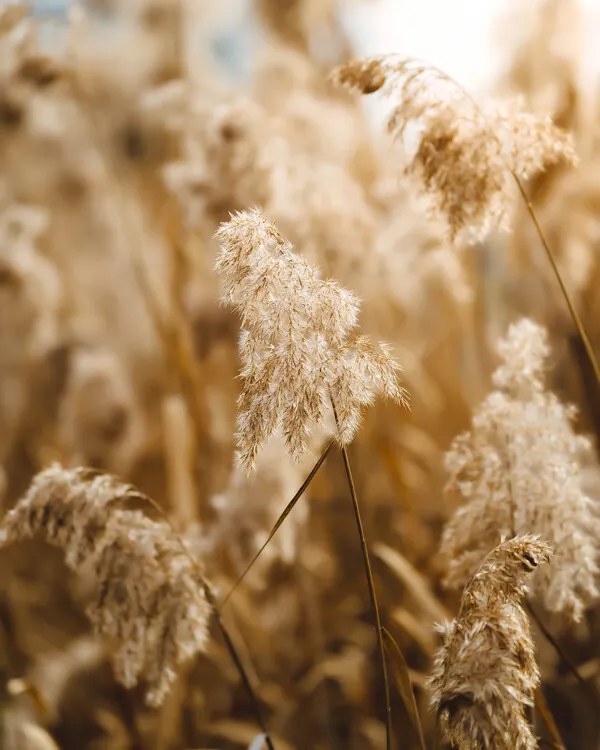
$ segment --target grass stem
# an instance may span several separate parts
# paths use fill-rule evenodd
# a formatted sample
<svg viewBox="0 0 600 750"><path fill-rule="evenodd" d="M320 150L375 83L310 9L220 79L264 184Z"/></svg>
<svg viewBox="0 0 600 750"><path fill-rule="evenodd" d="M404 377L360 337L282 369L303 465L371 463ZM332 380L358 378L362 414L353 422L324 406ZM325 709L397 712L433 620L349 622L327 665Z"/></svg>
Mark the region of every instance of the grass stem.
<svg viewBox="0 0 600 750"><path fill-rule="evenodd" d="M366 579L373 613L375 620L376 633L385 693L386 729L386 750L390 750L391 746L392 730L391 704L389 683L379 606L371 567L369 551L362 520L360 508L346 448L342 446L341 451L359 537Z"/></svg>
<svg viewBox="0 0 600 750"><path fill-rule="evenodd" d="M546 639L557 653L560 658L574 677L584 689L588 693L588 685L571 659L545 625L542 620L536 612L530 602L526 600L526 606L533 619Z"/></svg>
<svg viewBox="0 0 600 750"><path fill-rule="evenodd" d="M275 750L275 746L271 738L267 729L260 702L253 688L245 668L230 635L221 618L219 613L215 608L215 613L216 621L228 651L239 673L247 695L252 707L258 723L263 733L268 750Z"/></svg>
<svg viewBox="0 0 600 750"><path fill-rule="evenodd" d="M221 610L227 603L233 594L249 572L273 537L304 493L325 460L334 442L330 441L303 483L278 518L265 541L249 562L244 570L223 599L220 604Z"/></svg>
<svg viewBox="0 0 600 750"><path fill-rule="evenodd" d="M378 601L373 577L369 551L363 524L360 508L346 447L341 446L341 452L359 537L365 575L371 603L371 607L375 621L376 634L382 673L385 699L386 750L391 750L392 732L392 723L390 691L382 626ZM332 406L336 424L339 429L339 422L334 401L331 399Z"/></svg>
<svg viewBox="0 0 600 750"><path fill-rule="evenodd" d="M598 383L600 384L600 367L590 340L580 316L567 289L553 252L547 240L521 179L513 171L512 174L530 217L547 256L566 303L570 314L579 336L582 342Z"/></svg>

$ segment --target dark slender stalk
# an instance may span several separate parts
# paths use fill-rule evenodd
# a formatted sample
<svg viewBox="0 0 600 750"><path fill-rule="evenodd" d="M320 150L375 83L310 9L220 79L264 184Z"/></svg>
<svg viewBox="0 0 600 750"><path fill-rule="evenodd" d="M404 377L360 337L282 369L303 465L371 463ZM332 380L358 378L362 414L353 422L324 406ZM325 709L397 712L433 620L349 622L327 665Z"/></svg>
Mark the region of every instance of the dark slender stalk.
<svg viewBox="0 0 600 750"><path fill-rule="evenodd" d="M552 635L534 609L530 602L526 598L525 603L531 616L534 620L542 633L575 677L587 692L588 687L570 658ZM507 438L506 442L507 450L507 472L509 495L511 506L511 514L512 536L516 536L515 523L515 512L516 508L511 479L512 474L511 467L510 443Z"/></svg>
<svg viewBox="0 0 600 750"><path fill-rule="evenodd" d="M245 668L231 637L221 618L220 612L209 584L205 580L196 560L191 554L180 535L174 527L168 515L160 505L151 497L142 493L138 493L139 498L149 503L165 521L171 529L184 554L198 571L199 580L203 582L201 588L206 600L212 607L217 624L233 662L239 674L255 714L258 723L264 735L268 750L276 750L267 729L260 702L251 683Z"/></svg>
<svg viewBox="0 0 600 750"><path fill-rule="evenodd" d="M556 260L539 222L532 204L528 197L523 184L518 175L512 172L513 177L541 242L556 278L570 313L571 317L583 344L587 355L595 374L597 382L600 383L600 366L595 355L593 348L580 316L574 305L570 294L566 287Z"/></svg>
<svg viewBox="0 0 600 750"><path fill-rule="evenodd" d="M370 560L370 557L357 495L346 448L341 446L341 451L359 537L366 580L373 612L384 687L385 700L386 750L391 750L392 732L392 723L390 691L385 652L382 627L379 608ZM336 424L339 428L337 413L333 399L331 399Z"/></svg>
<svg viewBox="0 0 600 750"><path fill-rule="evenodd" d="M579 672L577 668L571 659L551 633L533 608L530 602L526 599L526 605L528 610L544 636L555 650L560 658L564 663L574 677L580 684L587 693L589 689L589 686Z"/></svg>
<svg viewBox="0 0 600 750"><path fill-rule="evenodd" d="M379 608L370 560L370 557L359 505L348 456L346 448L342 446L341 450L359 536L365 573L374 617L384 685L386 709L386 749L390 750L391 746L392 730L391 704L389 682L386 661L382 627Z"/></svg>
<svg viewBox="0 0 600 750"><path fill-rule="evenodd" d="M222 620L218 612L215 609L216 617L216 621L230 655L239 673L259 725L265 737L265 742L269 750L275 750L274 744L268 732L260 703L250 681L247 673L229 633Z"/></svg>
<svg viewBox="0 0 600 750"><path fill-rule="evenodd" d="M542 720L547 729L552 740L551 745L554 750L566 750L559 731L553 716L547 704L541 687L538 687L535 692L535 705Z"/></svg>
<svg viewBox="0 0 600 750"><path fill-rule="evenodd" d="M221 609L225 606L235 591L239 586L285 520L304 493L326 458L334 442L332 439L328 444L299 489L287 505L279 517L270 532L266 540L247 565L243 572L223 599L220 604Z"/></svg>

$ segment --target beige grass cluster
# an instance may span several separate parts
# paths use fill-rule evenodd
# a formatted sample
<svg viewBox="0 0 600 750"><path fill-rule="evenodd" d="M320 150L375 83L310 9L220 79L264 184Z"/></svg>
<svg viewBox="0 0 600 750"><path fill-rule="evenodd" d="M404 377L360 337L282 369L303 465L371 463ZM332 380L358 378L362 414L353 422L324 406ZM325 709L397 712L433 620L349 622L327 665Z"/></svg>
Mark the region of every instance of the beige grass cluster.
<svg viewBox="0 0 600 750"><path fill-rule="evenodd" d="M459 750L535 750L539 745L525 717L525 707L533 705L533 694L540 681L527 615L520 602L526 592L529 579L540 564L548 562L552 554L550 546L536 537L525 535L502 542L487 555L464 589L457 618L442 629L443 644L436 657L433 673L429 683L433 704L446 739Z"/></svg>
<svg viewBox="0 0 600 750"><path fill-rule="evenodd" d="M216 233L222 249L215 267L224 279L227 299L242 315L240 345L243 388L239 401L238 442L241 463L252 468L257 453L266 438L280 429L292 456L297 457L305 451L311 428L320 423L332 401L336 412L336 436L343 445L349 443L359 427L362 408L372 403L379 393L402 404L406 395L398 381L398 366L385 345L371 342L367 337L353 334L358 315L358 300L334 281L320 279L316 270L302 259L258 210L238 213Z"/></svg>
<svg viewBox="0 0 600 750"><path fill-rule="evenodd" d="M509 206L513 172L517 177L530 178L556 162L575 163L576 157L571 137L555 126L549 117L543 118L527 112L515 105L509 107L491 106L484 110L455 82L440 70L413 59L391 55L352 61L334 70L330 79L337 85L365 95L382 89L392 100L394 105L387 124L392 137L403 139L410 155L407 171L417 179L425 193L432 198L434 208L446 217L451 237L461 234L481 239L495 224L501 223Z"/></svg>
<svg viewBox="0 0 600 750"><path fill-rule="evenodd" d="M501 363L492 377L496 388L475 410L470 430L456 438L446 455L446 467L450 475L446 491L450 499L459 499L462 504L443 532L442 551L449 557L448 584L461 587L477 567L483 555L504 535L535 533L548 540L556 550L553 560L535 579L531 592L543 602L547 609L580 620L585 609L597 599L598 554L597 543L600 522L595 504L582 487L582 460L590 451L590 441L574 432L575 409L562 404L556 395L545 387L544 378L550 352L545 329L526 318L512 325L498 347Z"/></svg>
<svg viewBox="0 0 600 750"><path fill-rule="evenodd" d="M600 205L596 81L583 86L576 58L584 47L564 34L576 22L576 0L557 0L515 12L528 41L515 57L503 43L506 64L519 59L508 100L524 95L532 116L518 106L477 105L454 81L428 66L392 56L351 63L353 40L343 15L357 5L329 0L98 0L73 4L67 19L0 2L0 574L0 747L15 750L37 741L67 750L261 747L267 733L276 748L384 750L387 729L380 659L385 641L392 700L390 748L441 746L440 727L459 745L515 746L557 740L539 699L544 694L567 749L597 750L598 722L587 695L549 639L535 629L535 651L543 683L535 713L527 707L538 679L529 632L519 604L519 569L546 555L529 536L513 558L505 546L469 581L504 536L540 534L556 552L531 580L531 597L540 624L591 684L598 614L595 500L600 494L598 393L539 246L540 234L527 217L512 213L511 169L519 177L595 347L600 317L598 246ZM326 73L338 65L337 82L389 97L395 149L382 129L372 128L361 100L329 84ZM440 640L432 625L457 613L431 683L441 723L428 707L427 679ZM493 345L506 323L525 314L541 322L517 324L503 343L492 387ZM162 507L183 543L145 507L132 486ZM411 411L377 397L403 398L392 349L411 394ZM362 515L363 557L347 498L350 474L355 513ZM371 602L362 582L367 546L372 552ZM572 131L584 170L565 169L575 155L563 129ZM374 638L370 612L376 597L383 629ZM449 560L438 554L443 527L448 524ZM329 440L353 443L341 461ZM271 538L271 531L292 499L295 506ZM240 582L240 577L268 537L268 546ZM209 607L219 638L207 638ZM450 444L448 489L443 455ZM65 575L64 556L77 575Z"/></svg>
<svg viewBox="0 0 600 750"><path fill-rule="evenodd" d="M204 596L206 584L186 550L167 524L150 520L142 512L120 508L119 503L140 495L131 487L103 474L96 475L84 469L66 470L57 465L37 474L28 492L4 518L0 530L2 546L37 536L64 550L66 564L75 572L90 565L96 584L96 596L87 611L95 632L106 641L117 679L130 689L143 679L147 685L147 701L153 705L161 704L174 679L179 665L205 648L211 608Z"/></svg>

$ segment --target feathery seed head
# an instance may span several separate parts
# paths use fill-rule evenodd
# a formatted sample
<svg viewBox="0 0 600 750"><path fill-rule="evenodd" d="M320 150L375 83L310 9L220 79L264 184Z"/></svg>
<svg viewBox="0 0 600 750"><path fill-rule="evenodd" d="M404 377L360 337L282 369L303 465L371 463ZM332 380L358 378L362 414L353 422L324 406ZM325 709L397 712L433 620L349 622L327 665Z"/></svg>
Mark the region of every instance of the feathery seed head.
<svg viewBox="0 0 600 750"><path fill-rule="evenodd" d="M143 678L148 686L147 699L151 705L161 704L175 677L177 668L184 660L205 649L211 608L205 597L206 583L180 541L166 523L152 521L141 512L118 508L119 502L139 495L132 487L119 482L113 477L81 468L68 470L55 465L36 475L27 493L5 517L1 525L0 541L2 545L39 536L64 551L67 565L76 572L84 565L92 565L97 582L96 597L87 612L95 632L111 644L111 657L117 679L127 687L133 687Z"/></svg>
<svg viewBox="0 0 600 750"><path fill-rule="evenodd" d="M459 750L486 750L493 747L497 750L535 750L537 742L525 718L525 707L532 704L534 691L540 682L527 616L520 602L532 574L539 565L549 560L552 552L548 544L531 535L525 535L503 542L491 551L465 587L457 619L442 628L443 644L436 656L433 673L429 681L432 699L445 739Z"/></svg>
<svg viewBox="0 0 600 750"><path fill-rule="evenodd" d="M222 247L215 266L223 277L227 301L240 312L243 327L240 343L242 390L239 401L238 440L241 461L247 468L252 467L257 451L268 436L280 429L292 456L298 457L306 448L311 428L321 421L330 400L336 405L338 425L337 437L343 444L351 441L360 422L361 411L380 393L402 403L406 396L397 379L398 367L385 345L374 344L364 337L351 337L358 315L358 303L355 296L331 280L323 281L316 270L300 257L258 209L237 213L215 234Z"/></svg>
<svg viewBox="0 0 600 750"><path fill-rule="evenodd" d="M386 82L388 71L386 71L385 62L384 58L369 58L362 60L353 60L333 70L329 77L330 81L336 86L345 88L350 91L355 93L368 94L374 93L383 87Z"/></svg>
<svg viewBox="0 0 600 750"><path fill-rule="evenodd" d="M571 138L556 127L550 119L523 112L519 106L489 108L490 112L484 112L470 96L455 81L438 69L413 59L390 55L349 62L334 70L330 77L334 84L362 93L371 93L381 89L394 100L394 107L388 120L388 129L395 139L403 137L409 124L416 133L416 144L411 148L407 138L405 142L410 154L407 172L417 178L436 212L446 217L451 238L463 235L477 239L485 235L494 224L500 223L509 204L512 176L527 178L558 162L573 164L577 159Z"/></svg>
<svg viewBox="0 0 600 750"><path fill-rule="evenodd" d="M574 409L561 403L544 385L544 370L549 352L546 330L525 318L510 327L506 337L497 348L503 360L493 376L496 388L475 411L469 431L455 438L446 455L445 463L450 477L445 491L463 502L445 528L442 539L442 550L450 559L447 584L461 587L501 535L536 533L550 541L556 551L553 560L535 579L532 592L550 611L561 612L576 620L580 619L585 608L597 599L598 554L596 541L600 532L600 521L592 500L582 489L581 459L590 442L574 433Z"/></svg>
<svg viewBox="0 0 600 750"><path fill-rule="evenodd" d="M497 368L492 377L494 385L511 393L520 393L528 389L541 390L544 386L544 373L547 359L550 353L547 332L543 327L529 319L524 318L509 326L506 337L497 344L497 351L501 358L501 365Z"/></svg>
<svg viewBox="0 0 600 750"><path fill-rule="evenodd" d="M540 564L549 562L553 556L552 547L537 536L526 534L501 543L488 554L467 585L464 596L471 596L482 601L485 596L510 596L517 595L521 596L525 594L531 575Z"/></svg>

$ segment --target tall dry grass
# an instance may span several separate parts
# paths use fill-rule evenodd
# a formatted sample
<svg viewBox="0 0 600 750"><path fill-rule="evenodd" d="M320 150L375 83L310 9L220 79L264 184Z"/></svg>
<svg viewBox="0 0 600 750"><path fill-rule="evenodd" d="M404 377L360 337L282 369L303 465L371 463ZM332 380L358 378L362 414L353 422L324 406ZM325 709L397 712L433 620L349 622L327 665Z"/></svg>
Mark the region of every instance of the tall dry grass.
<svg viewBox="0 0 600 750"><path fill-rule="evenodd" d="M600 395L598 380L598 93L579 77L575 0L551 0L521 22L532 23L527 44L506 54L506 76L484 101L431 65L393 55L357 60L333 2L260 0L252 6L257 43L249 77L229 79L207 41L219 4L166 0L116 1L74 7L60 42L44 52L37 20L17 4L0 9L0 746L9 750L107 750L457 748L596 748L600 739L598 566ZM370 122L359 95L384 96L391 109L386 124Z"/></svg>

